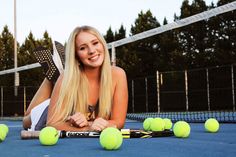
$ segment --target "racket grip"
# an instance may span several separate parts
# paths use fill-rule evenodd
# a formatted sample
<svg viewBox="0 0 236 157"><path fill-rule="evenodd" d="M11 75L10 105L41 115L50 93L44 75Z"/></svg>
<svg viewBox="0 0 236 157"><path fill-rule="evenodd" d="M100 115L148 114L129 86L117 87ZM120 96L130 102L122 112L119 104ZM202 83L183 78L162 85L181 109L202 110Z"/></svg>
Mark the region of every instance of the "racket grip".
<svg viewBox="0 0 236 157"><path fill-rule="evenodd" d="M21 133L21 139L25 140L26 139L38 139L39 137L40 131L32 131L22 130Z"/></svg>

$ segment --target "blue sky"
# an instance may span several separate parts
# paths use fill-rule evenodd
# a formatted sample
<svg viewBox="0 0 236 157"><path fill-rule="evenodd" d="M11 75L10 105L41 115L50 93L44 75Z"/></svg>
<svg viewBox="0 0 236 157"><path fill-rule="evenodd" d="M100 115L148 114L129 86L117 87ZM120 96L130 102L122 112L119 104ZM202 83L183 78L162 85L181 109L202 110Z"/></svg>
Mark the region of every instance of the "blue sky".
<svg viewBox="0 0 236 157"><path fill-rule="evenodd" d="M96 27L102 34L106 34L106 32L111 25L112 31L118 30L122 23L129 34L130 27L134 22L141 10L145 12L150 9L153 14L162 25L162 23L165 16L170 24L173 20L174 13L180 16L180 8L183 0L82 0L17 0L17 39L21 44L28 35L30 31L34 34L35 38L38 39L43 37L43 33L47 30L49 34L53 39L63 43L66 41L70 33L76 26L83 25L90 25ZM2 31L4 26L7 25L13 34L14 21L13 20L14 12L13 8L14 0L0 0L0 31ZM208 6L212 1L216 4L217 0L204 0Z"/></svg>

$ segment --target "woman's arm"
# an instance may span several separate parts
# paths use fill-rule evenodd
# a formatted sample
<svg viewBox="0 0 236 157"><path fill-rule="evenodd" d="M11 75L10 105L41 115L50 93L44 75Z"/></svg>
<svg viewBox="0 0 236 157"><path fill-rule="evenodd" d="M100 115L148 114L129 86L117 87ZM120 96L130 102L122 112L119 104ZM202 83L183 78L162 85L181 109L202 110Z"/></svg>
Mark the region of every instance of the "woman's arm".
<svg viewBox="0 0 236 157"><path fill-rule="evenodd" d="M113 76L113 81L115 81L115 85L114 89L113 100L112 111L110 120L107 122L109 122L111 126L112 124L116 126L116 127L120 129L124 127L125 122L126 118L128 103L128 91L126 74L124 70L118 67L113 67L112 78Z"/></svg>
<svg viewBox="0 0 236 157"><path fill-rule="evenodd" d="M89 123L88 126L80 127L71 124L74 124L70 122L71 120L72 119L77 117L79 116L70 116L73 117L67 120L69 121L63 122L65 121L57 122L60 113L56 114L54 113L56 109L56 103L59 97L59 94L63 77L63 73L58 79L54 87L51 98L50 104L48 109L47 126L51 126L56 128L57 130L74 131L86 131L90 130ZM62 109L66 107L65 104L63 104ZM74 122L75 124L77 123L75 122Z"/></svg>

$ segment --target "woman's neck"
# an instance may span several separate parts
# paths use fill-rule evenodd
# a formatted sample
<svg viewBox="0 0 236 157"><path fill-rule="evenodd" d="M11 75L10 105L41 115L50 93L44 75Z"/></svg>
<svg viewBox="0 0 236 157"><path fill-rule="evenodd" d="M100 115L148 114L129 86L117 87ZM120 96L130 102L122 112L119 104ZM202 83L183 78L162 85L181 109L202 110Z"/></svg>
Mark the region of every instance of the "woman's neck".
<svg viewBox="0 0 236 157"><path fill-rule="evenodd" d="M100 79L101 72L101 68L88 68L84 70L87 77L89 81L99 81Z"/></svg>

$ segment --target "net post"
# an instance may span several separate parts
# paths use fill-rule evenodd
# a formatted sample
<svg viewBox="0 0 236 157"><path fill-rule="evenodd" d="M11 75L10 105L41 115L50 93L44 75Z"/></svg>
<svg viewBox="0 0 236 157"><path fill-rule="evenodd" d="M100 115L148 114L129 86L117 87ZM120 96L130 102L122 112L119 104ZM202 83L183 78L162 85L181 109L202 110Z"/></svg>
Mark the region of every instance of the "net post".
<svg viewBox="0 0 236 157"><path fill-rule="evenodd" d="M185 91L186 105L186 111L189 111L189 107L188 96L188 77L187 70L184 71L185 79Z"/></svg>
<svg viewBox="0 0 236 157"><path fill-rule="evenodd" d="M115 67L116 63L116 55L115 46L113 42L111 45L111 61L112 65L114 65Z"/></svg>
<svg viewBox="0 0 236 157"><path fill-rule="evenodd" d="M1 86L1 117L3 117L3 86Z"/></svg>
<svg viewBox="0 0 236 157"><path fill-rule="evenodd" d="M26 111L26 87L24 85L24 95L23 93L24 99L23 97L24 101L24 107L23 105L24 115Z"/></svg>
<svg viewBox="0 0 236 157"><path fill-rule="evenodd" d="M132 111L134 114L134 80L131 81L132 91Z"/></svg>
<svg viewBox="0 0 236 157"><path fill-rule="evenodd" d="M17 62L17 12L16 8L17 4L16 5L16 0L14 0L14 67L16 70L17 66L18 63ZM19 80L19 73L17 72L15 72L15 78L14 87L15 85L14 91L14 95L17 96L18 96L18 92Z"/></svg>
<svg viewBox="0 0 236 157"><path fill-rule="evenodd" d="M17 96L18 96L18 92L19 82L19 72L15 72L15 76L14 89L14 95Z"/></svg>
<svg viewBox="0 0 236 157"><path fill-rule="evenodd" d="M231 74L232 88L232 99L233 111L235 111L235 94L234 90L235 92L234 79L234 66L232 63L231 68Z"/></svg>
<svg viewBox="0 0 236 157"><path fill-rule="evenodd" d="M147 77L145 77L145 92L146 102L145 100L146 104L146 112L148 112L148 84Z"/></svg>
<svg viewBox="0 0 236 157"><path fill-rule="evenodd" d="M157 103L158 113L160 113L160 90L159 77L159 71L156 71L156 76L157 90Z"/></svg>
<svg viewBox="0 0 236 157"><path fill-rule="evenodd" d="M206 68L206 74L207 88L207 101L208 107L208 111L210 111L210 98L209 85L209 75L208 68Z"/></svg>

